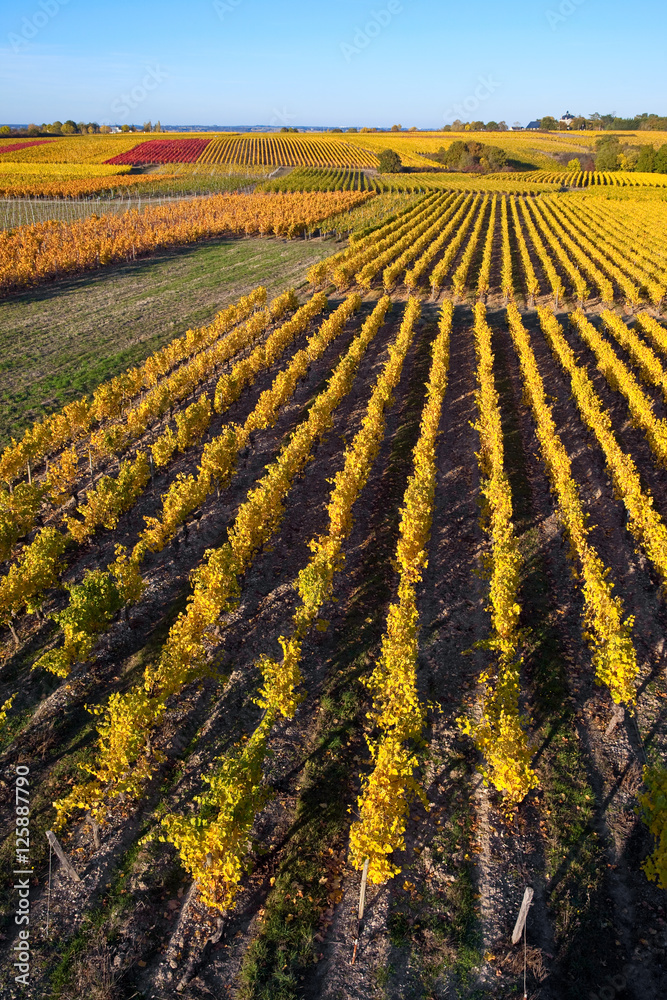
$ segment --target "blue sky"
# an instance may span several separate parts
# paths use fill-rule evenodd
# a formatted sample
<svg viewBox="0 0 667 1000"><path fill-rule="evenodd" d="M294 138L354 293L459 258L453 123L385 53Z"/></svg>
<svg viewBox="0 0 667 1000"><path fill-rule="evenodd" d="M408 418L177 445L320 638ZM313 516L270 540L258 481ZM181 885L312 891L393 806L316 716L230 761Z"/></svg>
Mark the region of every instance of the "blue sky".
<svg viewBox="0 0 667 1000"><path fill-rule="evenodd" d="M524 123L544 114L608 112L626 116L645 111L667 114L667 88L664 82L666 4L657 0L517 0L507 3L473 0L455 5L437 0L325 0L117 0L15 0L0 9L0 124L71 119L114 123L162 120L163 124L295 124L439 127L456 117Z"/></svg>

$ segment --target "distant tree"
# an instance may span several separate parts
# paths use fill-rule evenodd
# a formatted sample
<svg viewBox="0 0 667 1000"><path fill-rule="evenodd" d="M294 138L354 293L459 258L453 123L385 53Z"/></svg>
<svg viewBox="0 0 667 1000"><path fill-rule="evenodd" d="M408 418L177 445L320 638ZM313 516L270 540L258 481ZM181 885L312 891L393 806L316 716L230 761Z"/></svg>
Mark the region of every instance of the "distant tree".
<svg viewBox="0 0 667 1000"><path fill-rule="evenodd" d="M417 132L418 130L416 126L412 126L408 131L411 132Z"/></svg>
<svg viewBox="0 0 667 1000"><path fill-rule="evenodd" d="M144 122L142 127L143 133L147 133L152 131L152 122L149 120L148 122Z"/></svg>
<svg viewBox="0 0 667 1000"><path fill-rule="evenodd" d="M0 127L0 135L9 135L11 134L11 130L9 126L10 125L4 125Z"/></svg>
<svg viewBox="0 0 667 1000"><path fill-rule="evenodd" d="M64 135L69 135L77 133L77 129L75 125L72 125L68 123L64 123L61 130Z"/></svg>
<svg viewBox="0 0 667 1000"><path fill-rule="evenodd" d="M616 136L612 135L598 139L596 145L595 169L598 171L608 172L618 170L620 166L619 157L621 150L620 142Z"/></svg>
<svg viewBox="0 0 667 1000"><path fill-rule="evenodd" d="M667 131L667 117L660 117L656 115L647 115L638 127L644 130L648 130Z"/></svg>
<svg viewBox="0 0 667 1000"><path fill-rule="evenodd" d="M441 131L447 132L451 132L452 130L452 126L450 125L446 125L442 126Z"/></svg>
<svg viewBox="0 0 667 1000"><path fill-rule="evenodd" d="M348 134L349 133L357 133L358 131L356 127L351 127L347 129Z"/></svg>
<svg viewBox="0 0 667 1000"><path fill-rule="evenodd" d="M154 128L154 132L159 133L163 130L161 130L161 124L159 119L156 123Z"/></svg>
<svg viewBox="0 0 667 1000"><path fill-rule="evenodd" d="M40 129L33 123L28 125L27 132L28 136L37 136L42 134Z"/></svg>
<svg viewBox="0 0 667 1000"><path fill-rule="evenodd" d="M341 133L341 135L343 131L342 128L337 127L330 129L331 133Z"/></svg>
<svg viewBox="0 0 667 1000"><path fill-rule="evenodd" d="M451 126L451 131L456 132L463 131L465 127L465 123L459 119L455 119Z"/></svg>
<svg viewBox="0 0 667 1000"><path fill-rule="evenodd" d="M121 132L125 133L130 132L130 126L127 124L123 124L121 127Z"/></svg>
<svg viewBox="0 0 667 1000"><path fill-rule="evenodd" d="M655 156L655 171L659 173L667 173L667 144L663 144L658 150Z"/></svg>
<svg viewBox="0 0 667 1000"><path fill-rule="evenodd" d="M508 131L508 127L505 121L500 121L498 124L498 131Z"/></svg>
<svg viewBox="0 0 667 1000"><path fill-rule="evenodd" d="M540 119L540 128L543 130L549 130L549 131L558 129L558 123L553 116L547 116Z"/></svg>
<svg viewBox="0 0 667 1000"><path fill-rule="evenodd" d="M586 119L582 116L576 116L570 124L570 128L576 130L586 130Z"/></svg>
<svg viewBox="0 0 667 1000"><path fill-rule="evenodd" d="M490 145L488 146L483 146L482 150L477 154L481 166L486 170L492 172L496 172L503 169L507 162L507 153L499 147Z"/></svg>
<svg viewBox="0 0 667 1000"><path fill-rule="evenodd" d="M568 171L579 172L582 170L581 161L577 158L573 158L568 161L567 166Z"/></svg>
<svg viewBox="0 0 667 1000"><path fill-rule="evenodd" d="M402 163L399 154L395 151L391 149L386 149L378 154L379 162L379 171L383 173L397 173L402 171Z"/></svg>
<svg viewBox="0 0 667 1000"><path fill-rule="evenodd" d="M485 130L485 123L481 121L474 121L470 123L470 131L481 131Z"/></svg>
<svg viewBox="0 0 667 1000"><path fill-rule="evenodd" d="M442 146L437 153L431 155L431 158L440 162L449 170L460 172L463 171L496 172L503 169L507 162L507 154L501 147L486 145L475 140L456 140L446 149Z"/></svg>
<svg viewBox="0 0 667 1000"><path fill-rule="evenodd" d="M391 127L391 131L394 132L398 132L402 131L402 125L398 124L399 125L392 125Z"/></svg>
<svg viewBox="0 0 667 1000"><path fill-rule="evenodd" d="M635 169L640 172L654 172L656 156L654 147L649 144L642 146L641 150L638 157Z"/></svg>
<svg viewBox="0 0 667 1000"><path fill-rule="evenodd" d="M486 131L497 131L498 129L498 123L494 121L490 121L486 123L485 128Z"/></svg>
<svg viewBox="0 0 667 1000"><path fill-rule="evenodd" d="M627 144L622 146L622 150L619 156L619 165L621 170L628 171L634 171L636 167L642 147L640 146Z"/></svg>
<svg viewBox="0 0 667 1000"><path fill-rule="evenodd" d="M460 140L456 140L446 149L442 146L431 158L436 159L448 168L456 170L460 169L459 165L463 158L467 153L467 143Z"/></svg>

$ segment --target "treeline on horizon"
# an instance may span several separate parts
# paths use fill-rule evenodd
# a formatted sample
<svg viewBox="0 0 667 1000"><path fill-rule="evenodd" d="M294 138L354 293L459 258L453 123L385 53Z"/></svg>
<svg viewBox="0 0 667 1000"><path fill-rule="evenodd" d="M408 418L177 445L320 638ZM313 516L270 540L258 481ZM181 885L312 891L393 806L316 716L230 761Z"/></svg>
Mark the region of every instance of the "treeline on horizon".
<svg viewBox="0 0 667 1000"><path fill-rule="evenodd" d="M606 115L595 113L587 118L583 116L574 116L569 123L558 120L552 116L546 116L535 120L542 131L606 131L667 131L667 116L644 113L631 118L620 118L610 114ZM464 121L457 119L450 125L446 125L438 130L447 132L476 131L506 131L510 129L505 122ZM520 128L519 123L515 123L513 128Z"/></svg>
<svg viewBox="0 0 667 1000"><path fill-rule="evenodd" d="M588 117L576 116L567 124L549 115L536 120L543 131L667 131L667 116L661 116L654 113L643 113L631 118L623 118L610 114L594 113ZM64 122L56 121L39 125L32 123L25 128L16 128L6 125L0 126L0 136L22 137L61 136L80 134L109 134L113 127L92 122L79 122L69 119ZM438 131L449 132L474 131L501 132L511 130L505 121L465 121L457 119L450 124L431 129L419 129L415 126L405 129L399 124L387 129L375 127L333 127L326 130L331 133L357 133ZM150 121L139 125L123 124L120 128L122 132L158 132L162 130L159 120L154 126ZM299 132L297 128L283 126L279 132ZM513 128L520 128L516 122Z"/></svg>
<svg viewBox="0 0 667 1000"><path fill-rule="evenodd" d="M627 171L667 173L667 144L663 144L657 149L651 144L634 145L630 143L622 143L618 136L610 135L598 139L596 143L595 169L604 172L611 172L621 170Z"/></svg>
<svg viewBox="0 0 667 1000"><path fill-rule="evenodd" d="M21 137L36 137L67 136L79 134L108 134L112 132L112 127L107 125L100 125L95 122L75 122L71 119L64 122L56 121L52 123L43 123L39 126L32 123L25 128L13 128L7 125L0 126L0 136ZM149 121L140 126L125 124L120 126L121 132L162 132L161 124L158 120L154 125Z"/></svg>

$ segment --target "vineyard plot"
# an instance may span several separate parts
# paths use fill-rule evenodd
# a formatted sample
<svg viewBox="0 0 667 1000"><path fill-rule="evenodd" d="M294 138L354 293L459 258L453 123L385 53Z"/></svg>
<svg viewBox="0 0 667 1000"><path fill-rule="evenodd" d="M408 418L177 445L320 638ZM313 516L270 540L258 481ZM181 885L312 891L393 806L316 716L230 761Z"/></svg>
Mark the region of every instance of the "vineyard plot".
<svg viewBox="0 0 667 1000"><path fill-rule="evenodd" d="M326 138L312 138L305 136L268 136L258 135L253 137L243 136L222 137L212 140L201 153L198 163L266 164L274 166L321 167L377 167L378 158L373 152L351 144Z"/></svg>
<svg viewBox="0 0 667 1000"><path fill-rule="evenodd" d="M56 877L49 901L53 939L40 945L44 988L58 976L65 992L94 986L92 921L104 931L103 957L144 995L220 993L230 984L254 997L310 998L373 995L381 969L385 995L512 995L521 979L523 955L506 943L526 883L537 890L528 930L529 988L550 1000L578 1000L636 963L631 1000L662 994L667 986L661 945L644 937L642 910L660 911L663 890L641 870L655 844L634 810L645 754L663 760L666 748L662 646L667 617L657 578L664 575L667 471L650 442L660 441L664 414L659 349L661 322L643 284L641 323L610 309L596 276L607 274L616 307L626 307L630 288L592 256L558 200L455 191L434 193L313 268L307 295L251 300L229 334L249 323L256 334L211 374L204 363L221 338L181 345L153 388L128 378L123 415L193 363L201 375L149 441L142 430L132 448L163 442L138 500L85 545L70 548L66 583L112 565L118 544L140 553L144 590L96 631L88 659L59 680L32 665L59 643L52 622L21 611L16 643L5 630L0 694L3 765L26 756L43 791L34 804L35 830L54 826L84 881L76 886ZM41 482L44 448L31 468L20 444L4 453L7 469L17 454L12 497ZM43 838L35 841L34 920L46 918L48 856ZM374 866L367 890L368 916L352 966L360 876L366 857ZM615 227L619 272L639 288L621 260L635 214L625 207L604 224ZM55 493L68 476L66 434L53 452ZM208 457L222 470L233 451L234 475L206 478ZM43 613L65 608L63 593L47 593ZM194 490L173 523L167 505ZM118 578L134 581L120 558Z"/></svg>
<svg viewBox="0 0 667 1000"><path fill-rule="evenodd" d="M650 260L634 253L638 221L626 207L609 217L604 231L596 228L594 213L588 222L579 219L575 208L560 195L533 196L473 193L457 195L426 196L422 201L423 215L415 208L406 211L404 229L399 218L313 269L309 279L316 285L330 278L340 288L355 280L368 289L381 275L386 290L402 286L409 290L430 291L436 296L444 292L455 297L469 297L478 286L482 295L501 295L505 301L519 294L529 307L552 300L556 307L565 301L634 307L642 303L660 307L667 290L667 266L662 256ZM656 206L654 225L655 239L666 221L664 208ZM599 247L599 235L607 231L611 234L603 252Z"/></svg>

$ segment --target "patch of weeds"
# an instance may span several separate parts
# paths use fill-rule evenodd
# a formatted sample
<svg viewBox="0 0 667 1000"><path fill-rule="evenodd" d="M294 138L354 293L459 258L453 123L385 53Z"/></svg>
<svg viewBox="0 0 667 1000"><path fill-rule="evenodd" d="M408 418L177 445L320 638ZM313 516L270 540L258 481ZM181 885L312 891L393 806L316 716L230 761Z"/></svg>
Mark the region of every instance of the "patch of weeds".
<svg viewBox="0 0 667 1000"><path fill-rule="evenodd" d="M400 911L391 913L388 919L388 927L390 943L395 947L401 947L407 942L410 931L410 927L407 915Z"/></svg>
<svg viewBox="0 0 667 1000"><path fill-rule="evenodd" d="M378 967L374 972L374 977L377 988L382 991L385 995L394 971L392 964L386 964Z"/></svg>
<svg viewBox="0 0 667 1000"><path fill-rule="evenodd" d="M20 733L29 721L33 714L33 708L29 707L15 713L10 711L5 722L0 731L0 755L7 749Z"/></svg>
<svg viewBox="0 0 667 1000"><path fill-rule="evenodd" d="M390 942L394 948L409 950L409 969L412 980L410 996L429 997L448 989L467 990L481 963L481 938L475 864L471 857L474 834L474 811L470 793L474 771L474 761L458 753L443 762L431 754L438 773L448 775L439 780L445 787L436 815L441 812L446 821L435 830L430 840L431 873L417 859L399 891L393 893L389 924ZM447 983L442 982L447 972Z"/></svg>

